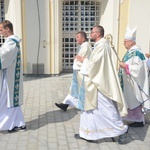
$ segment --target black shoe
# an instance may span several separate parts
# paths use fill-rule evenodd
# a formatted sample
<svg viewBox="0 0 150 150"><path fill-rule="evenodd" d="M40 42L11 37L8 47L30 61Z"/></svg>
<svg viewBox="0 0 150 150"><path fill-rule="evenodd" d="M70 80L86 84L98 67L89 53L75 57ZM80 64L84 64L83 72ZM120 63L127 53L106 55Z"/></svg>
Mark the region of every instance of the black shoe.
<svg viewBox="0 0 150 150"><path fill-rule="evenodd" d="M115 140L112 136L111 138L114 143L115 141Z"/></svg>
<svg viewBox="0 0 150 150"><path fill-rule="evenodd" d="M9 133L11 133L19 131L25 131L26 130L26 126L25 125L20 127L15 126L12 130L8 130Z"/></svg>
<svg viewBox="0 0 150 150"><path fill-rule="evenodd" d="M25 125L17 128L19 128L19 131L25 131L26 130L26 126Z"/></svg>
<svg viewBox="0 0 150 150"><path fill-rule="evenodd" d="M118 144L123 144L125 141L127 136L128 130L124 133L125 134L120 135L118 140Z"/></svg>
<svg viewBox="0 0 150 150"><path fill-rule="evenodd" d="M55 103L56 106L64 111L66 111L69 105L67 104L59 103L61 104Z"/></svg>
<svg viewBox="0 0 150 150"><path fill-rule="evenodd" d="M96 143L98 142L93 140L88 140L81 137L80 136L79 134L75 134L74 137L77 139L79 139L86 140L87 142Z"/></svg>
<svg viewBox="0 0 150 150"><path fill-rule="evenodd" d="M13 129L7 131L10 133L17 132L18 131L18 127L14 127Z"/></svg>
<svg viewBox="0 0 150 150"><path fill-rule="evenodd" d="M135 122L130 124L127 126L134 127L144 127L144 126L143 122Z"/></svg>
<svg viewBox="0 0 150 150"><path fill-rule="evenodd" d="M81 138L79 134L75 134L74 137L77 139L82 139L84 138ZM85 140L86 139L84 139L84 140Z"/></svg>

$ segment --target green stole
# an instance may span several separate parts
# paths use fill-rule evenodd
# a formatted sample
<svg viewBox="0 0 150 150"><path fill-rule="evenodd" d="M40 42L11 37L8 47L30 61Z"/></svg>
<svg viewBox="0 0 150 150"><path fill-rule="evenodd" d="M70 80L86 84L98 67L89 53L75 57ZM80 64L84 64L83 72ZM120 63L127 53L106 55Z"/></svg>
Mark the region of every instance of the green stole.
<svg viewBox="0 0 150 150"><path fill-rule="evenodd" d="M10 39L13 40L16 44L17 48L18 48L16 61L15 72L15 77L14 82L15 80L14 85L14 94L13 101L14 107L20 106L19 105L19 91L20 77L21 63L21 57L20 46L18 41L12 38Z"/></svg>

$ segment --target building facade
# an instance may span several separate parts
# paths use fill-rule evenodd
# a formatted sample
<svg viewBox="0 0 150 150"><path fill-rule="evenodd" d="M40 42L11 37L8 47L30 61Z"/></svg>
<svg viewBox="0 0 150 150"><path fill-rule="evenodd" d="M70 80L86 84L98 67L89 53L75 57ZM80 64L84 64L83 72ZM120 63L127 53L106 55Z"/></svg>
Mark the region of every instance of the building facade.
<svg viewBox="0 0 150 150"><path fill-rule="evenodd" d="M63 71L68 71L72 70L73 59L77 51L78 46L75 40L75 35L78 31L83 30L87 33L89 39L92 27L96 25L102 25L105 29L105 35L110 34L113 36L113 43L118 54L121 59L126 50L124 49L123 42L125 31L128 24L132 28L136 26L137 28L137 43L142 49L144 53L149 52L150 50L150 20L147 19L150 18L150 0L88 0L35 0L0 0L1 9L1 13L0 20L7 19L14 23L14 29L15 33L22 38L22 50L23 66L24 74L32 74L55 75L59 75Z"/></svg>

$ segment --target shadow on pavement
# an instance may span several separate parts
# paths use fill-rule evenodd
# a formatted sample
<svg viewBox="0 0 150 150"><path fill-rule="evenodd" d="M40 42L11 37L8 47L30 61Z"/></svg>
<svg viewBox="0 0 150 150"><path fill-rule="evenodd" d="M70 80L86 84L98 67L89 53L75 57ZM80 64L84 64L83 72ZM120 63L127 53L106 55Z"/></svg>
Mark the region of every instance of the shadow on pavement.
<svg viewBox="0 0 150 150"><path fill-rule="evenodd" d="M61 110L57 110L46 112L46 113L39 116L36 119L26 122L27 130L36 130L48 124L52 123L56 123L68 121L78 114L76 109L72 108L73 109L69 109L65 112Z"/></svg>

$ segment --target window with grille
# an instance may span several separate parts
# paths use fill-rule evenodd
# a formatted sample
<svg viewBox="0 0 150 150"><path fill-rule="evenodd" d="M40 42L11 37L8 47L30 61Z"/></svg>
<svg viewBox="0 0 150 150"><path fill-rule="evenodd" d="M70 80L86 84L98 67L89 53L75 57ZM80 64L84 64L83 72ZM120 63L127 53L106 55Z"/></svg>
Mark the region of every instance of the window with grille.
<svg viewBox="0 0 150 150"><path fill-rule="evenodd" d="M62 58L63 70L68 69L72 69L73 62L74 56L75 56L77 52L78 46L76 43L75 38L76 33L81 30L86 32L89 39L90 32L94 25L99 25L100 7L100 3L96 1L90 0L92 1L82 0L64 0L63 3L63 25L62 23L63 31L62 50L63 48L62 56L63 54Z"/></svg>
<svg viewBox="0 0 150 150"><path fill-rule="evenodd" d="M0 21L1 23L4 19L4 0L0 0ZM4 38L1 34L0 37L0 47L4 42Z"/></svg>

